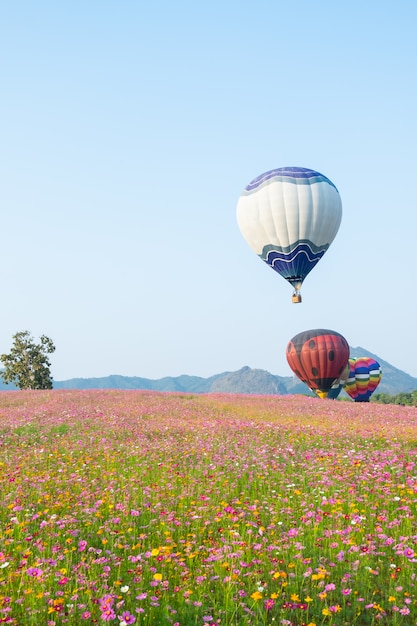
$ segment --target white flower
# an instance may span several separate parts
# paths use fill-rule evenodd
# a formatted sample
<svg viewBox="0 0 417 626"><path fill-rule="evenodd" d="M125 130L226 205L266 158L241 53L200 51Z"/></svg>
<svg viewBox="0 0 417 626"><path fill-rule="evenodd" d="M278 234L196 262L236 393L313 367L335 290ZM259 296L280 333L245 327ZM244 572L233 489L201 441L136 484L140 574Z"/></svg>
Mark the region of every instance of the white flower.
<svg viewBox="0 0 417 626"><path fill-rule="evenodd" d="M0 565L0 569L4 569L4 568L8 567L9 564L10 563L6 561L4 562Z"/></svg>
<svg viewBox="0 0 417 626"><path fill-rule="evenodd" d="M127 593L129 590L129 586L125 585L120 588L121 593Z"/></svg>

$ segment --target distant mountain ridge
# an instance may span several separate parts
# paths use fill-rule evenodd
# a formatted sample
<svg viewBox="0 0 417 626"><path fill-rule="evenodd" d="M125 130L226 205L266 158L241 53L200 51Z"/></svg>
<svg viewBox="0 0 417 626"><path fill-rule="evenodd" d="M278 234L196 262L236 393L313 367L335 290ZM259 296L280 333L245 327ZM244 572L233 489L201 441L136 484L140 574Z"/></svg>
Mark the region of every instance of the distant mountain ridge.
<svg viewBox="0 0 417 626"><path fill-rule="evenodd" d="M261 369L255 369L245 366L234 372L225 372L206 378L188 375L183 375L176 377L166 377L159 379L153 379L115 375L97 378L75 378L67 380L53 382L54 389L102 389L151 390L165 392L206 393L227 393L269 395L312 394L306 385L294 376L282 377ZM368 356L374 358L380 363L382 370L382 379L375 393L386 393L390 395L409 392L417 390L417 379L395 367L375 354L360 347L350 347L350 357ZM15 385L6 385L0 378L0 390L16 390ZM347 394L342 391L342 396Z"/></svg>
<svg viewBox="0 0 417 626"><path fill-rule="evenodd" d="M114 375L98 378L78 378L62 381L54 381L54 389L125 389L150 390L168 392L203 393L226 393L272 395L307 394L311 393L307 386L294 376L283 377L272 374L265 370L255 369L246 366L235 372L225 372L206 378L196 376L184 375L176 377L166 377L159 379L152 379ZM368 356L374 358L380 363L382 370L382 379L376 393L385 393L392 395L403 392L409 392L417 389L417 379L402 371L376 355L360 347L350 347L350 357ZM0 389L11 389L11 386L0 385Z"/></svg>

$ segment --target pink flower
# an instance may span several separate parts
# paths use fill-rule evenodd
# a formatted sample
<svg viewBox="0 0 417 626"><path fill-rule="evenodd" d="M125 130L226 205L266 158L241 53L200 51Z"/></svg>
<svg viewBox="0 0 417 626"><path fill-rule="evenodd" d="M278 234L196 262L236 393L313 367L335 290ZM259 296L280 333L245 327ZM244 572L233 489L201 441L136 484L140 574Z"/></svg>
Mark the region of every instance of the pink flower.
<svg viewBox="0 0 417 626"><path fill-rule="evenodd" d="M108 594L99 599L99 602L100 610L103 611L107 610L109 608L113 605L114 601L112 596Z"/></svg>
<svg viewBox="0 0 417 626"><path fill-rule="evenodd" d="M100 617L103 621L110 621L116 618L116 615L113 609L112 608L108 608L103 612L102 613Z"/></svg>
<svg viewBox="0 0 417 626"><path fill-rule="evenodd" d="M26 570L26 572L27 574L35 578L42 576L43 572L40 568L36 567L31 567Z"/></svg>
<svg viewBox="0 0 417 626"><path fill-rule="evenodd" d="M146 599L147 595L147 592L143 592L141 593L137 596L136 597L137 600L142 600Z"/></svg>
<svg viewBox="0 0 417 626"><path fill-rule="evenodd" d="M127 625L129 624L133 624L136 620L136 618L128 611L124 611L121 616L121 620Z"/></svg>
<svg viewBox="0 0 417 626"><path fill-rule="evenodd" d="M350 595L352 591L352 589L350 588L345 588L341 590L341 593L344 595Z"/></svg>
<svg viewBox="0 0 417 626"><path fill-rule="evenodd" d="M81 552L86 549L87 545L87 541L83 540L80 540L78 544L78 552Z"/></svg>

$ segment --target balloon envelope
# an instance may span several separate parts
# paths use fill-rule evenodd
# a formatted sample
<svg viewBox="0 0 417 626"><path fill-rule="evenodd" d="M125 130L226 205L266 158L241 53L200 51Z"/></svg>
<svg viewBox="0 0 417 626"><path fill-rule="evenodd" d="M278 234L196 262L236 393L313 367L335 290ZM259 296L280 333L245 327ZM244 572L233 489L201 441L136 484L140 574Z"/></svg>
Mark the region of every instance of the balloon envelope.
<svg viewBox="0 0 417 626"><path fill-rule="evenodd" d="M294 287L297 295L304 280L322 257L334 239L339 228L342 216L342 205L339 193L334 184L325 176L313 170L300 167L285 167L268 171L254 179L242 192L237 205L237 221L242 234L255 253Z"/></svg>
<svg viewBox="0 0 417 626"><path fill-rule="evenodd" d="M350 364L348 363L343 371L342 375L339 379L335 381L328 393L327 398L330 399L336 399L339 395L341 391L346 383L349 377L350 371Z"/></svg>
<svg viewBox="0 0 417 626"><path fill-rule="evenodd" d="M372 394L378 386L382 376L380 364L374 359L370 357L349 358L350 371L349 376L345 384L344 389L355 402L368 402Z"/></svg>
<svg viewBox="0 0 417 626"><path fill-rule="evenodd" d="M300 333L293 337L287 345L286 356L289 365L298 378L306 384L321 397L326 397L332 386L343 374L349 359L349 346L345 338L338 332L326 329L312 329Z"/></svg>

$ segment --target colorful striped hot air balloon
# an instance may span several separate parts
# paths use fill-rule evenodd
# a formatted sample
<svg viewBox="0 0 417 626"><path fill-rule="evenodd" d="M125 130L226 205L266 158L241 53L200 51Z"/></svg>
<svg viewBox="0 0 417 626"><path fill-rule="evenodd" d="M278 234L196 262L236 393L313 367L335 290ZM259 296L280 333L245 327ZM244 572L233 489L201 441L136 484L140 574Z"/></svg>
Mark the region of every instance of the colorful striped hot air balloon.
<svg viewBox="0 0 417 626"><path fill-rule="evenodd" d="M349 360L349 346L345 338L338 332L325 329L314 329L301 332L293 337L287 345L286 356L289 365L296 376L321 398L325 398L333 385L342 375Z"/></svg>
<svg viewBox="0 0 417 626"><path fill-rule="evenodd" d="M304 280L326 252L336 235L340 225L342 216L342 205L339 193L334 184L322 174L310 169L299 167L284 167L269 171L257 177L242 192L237 205L237 219L242 235L256 254L294 287L293 302L301 302L300 288Z"/></svg>
<svg viewBox="0 0 417 626"><path fill-rule="evenodd" d="M380 383L382 375L380 364L374 359L370 357L349 358L350 370L349 376L345 384L344 389L355 402L369 402L370 397Z"/></svg>

